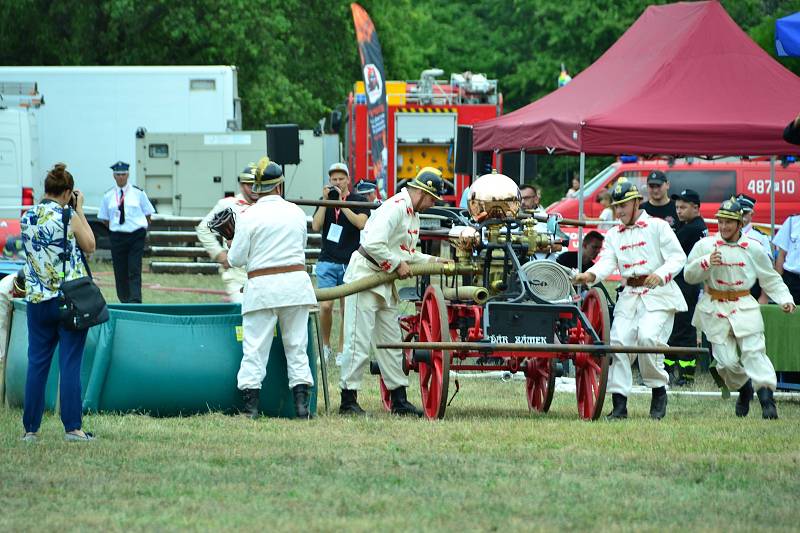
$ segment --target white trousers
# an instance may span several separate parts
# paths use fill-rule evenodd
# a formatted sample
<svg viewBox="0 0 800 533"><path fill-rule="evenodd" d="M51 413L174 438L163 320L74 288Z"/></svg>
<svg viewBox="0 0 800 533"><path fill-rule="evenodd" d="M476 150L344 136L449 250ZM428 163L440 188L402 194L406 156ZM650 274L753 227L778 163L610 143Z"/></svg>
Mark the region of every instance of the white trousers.
<svg viewBox="0 0 800 533"><path fill-rule="evenodd" d="M307 353L308 332L307 326L310 307L303 305L258 310L249 312L243 315L243 357L237 378L239 390L260 389L264 380L272 342L275 335L275 326L279 323L287 365L289 388L302 384L313 385L313 379L310 369Z"/></svg>
<svg viewBox="0 0 800 533"><path fill-rule="evenodd" d="M344 342L340 381L340 389L359 390L362 385L363 376L369 362L370 351L373 344L401 342L402 338L396 310L386 302L384 298L371 291L364 291L346 297L344 317ZM376 349L377 361L381 371L381 375L389 391L408 386L408 379L402 370L402 349Z"/></svg>
<svg viewBox="0 0 800 533"><path fill-rule="evenodd" d="M243 303L243 294L242 289L247 279L247 274L244 269L235 267L222 270L221 276L228 299L229 302L234 303Z"/></svg>
<svg viewBox="0 0 800 533"><path fill-rule="evenodd" d="M713 356L717 363L716 368L730 390L738 390L751 378L754 390L766 387L774 391L778 382L773 365L766 355L765 338L763 332L739 338L735 338L731 332L726 338L724 343L712 344ZM740 358L737 352L737 345L741 354Z"/></svg>
<svg viewBox="0 0 800 533"><path fill-rule="evenodd" d="M610 345L641 346L666 345L672 331L674 311L648 311L641 303L635 309L633 317L616 316L610 332ZM639 368L645 385L653 389L668 385L668 375L664 368L664 354L633 354L617 353L612 355L607 391L629 396L632 386L632 375L631 366L638 356Z"/></svg>

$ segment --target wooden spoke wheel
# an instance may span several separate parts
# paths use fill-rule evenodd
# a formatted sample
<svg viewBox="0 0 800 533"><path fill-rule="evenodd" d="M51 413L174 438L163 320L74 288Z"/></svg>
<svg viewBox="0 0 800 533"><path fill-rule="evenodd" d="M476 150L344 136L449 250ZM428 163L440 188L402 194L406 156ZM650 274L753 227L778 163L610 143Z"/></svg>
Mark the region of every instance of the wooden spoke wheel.
<svg viewBox="0 0 800 533"><path fill-rule="evenodd" d="M596 420L601 416L605 395L608 375L609 355L605 354L601 355L585 353L577 353L575 358L576 393L579 416L585 420ZM582 301L582 310L589 323L602 341L608 345L610 339L610 329L611 323L606 295L599 288L591 288ZM594 340L586 330L579 340L580 344L591 344Z"/></svg>
<svg viewBox="0 0 800 533"><path fill-rule="evenodd" d="M379 390L382 404L385 411L390 412L391 410L391 397L390 392L387 388L381 374L379 376ZM404 359L403 366L405 369L410 364L412 360L411 356L413 351L409 349L403 349L403 355ZM414 332L408 332L403 339L404 342L410 342L414 340Z"/></svg>
<svg viewBox="0 0 800 533"><path fill-rule="evenodd" d="M430 350L430 361L420 361L418 365L420 386L422 401L422 408L427 418L432 419L442 419L445 413L448 393L450 360L451 354L448 350ZM441 288L435 286L429 286L424 293L420 311L419 342L451 342L448 314Z"/></svg>
<svg viewBox="0 0 800 533"><path fill-rule="evenodd" d="M526 393L529 409L539 412L546 413L549 409L553 398L555 387L555 359L533 357L528 359L525 370L526 382Z"/></svg>

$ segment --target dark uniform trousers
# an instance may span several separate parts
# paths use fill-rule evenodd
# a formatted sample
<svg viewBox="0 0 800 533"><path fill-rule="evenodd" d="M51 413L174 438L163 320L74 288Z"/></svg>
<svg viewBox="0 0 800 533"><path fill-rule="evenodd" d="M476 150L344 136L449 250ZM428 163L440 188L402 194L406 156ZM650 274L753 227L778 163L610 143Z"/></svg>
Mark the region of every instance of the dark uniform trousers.
<svg viewBox="0 0 800 533"><path fill-rule="evenodd" d="M142 303L141 286L142 261L146 235L146 230L142 228L130 233L110 231L111 251L118 299L123 303Z"/></svg>
<svg viewBox="0 0 800 533"><path fill-rule="evenodd" d="M699 298L700 286L688 284L685 280L682 271L674 279L680 289L686 301L688 310L684 312L680 312L675 314L672 332L667 344L672 347L697 347L696 329L691 322ZM696 355L691 355L665 357L664 363L667 370L673 375L677 365L681 376L690 380L694 377L696 365Z"/></svg>
<svg viewBox="0 0 800 533"><path fill-rule="evenodd" d="M783 281L787 286L793 298L796 303L800 303L800 275L790 271L784 270L782 277Z"/></svg>

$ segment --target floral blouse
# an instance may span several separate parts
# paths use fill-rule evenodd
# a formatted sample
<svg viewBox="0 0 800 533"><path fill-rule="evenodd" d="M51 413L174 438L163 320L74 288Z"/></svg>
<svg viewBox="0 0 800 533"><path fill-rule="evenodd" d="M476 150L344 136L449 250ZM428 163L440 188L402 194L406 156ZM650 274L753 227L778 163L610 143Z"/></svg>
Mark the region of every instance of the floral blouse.
<svg viewBox="0 0 800 533"><path fill-rule="evenodd" d="M68 226L67 239L67 251L70 259L66 266L66 277L63 276L62 260L59 256L63 251L63 208L56 202L45 200L24 213L20 220L22 239L26 254L27 261L25 269L26 281L26 300L32 303L43 302L60 296L60 286L62 282L86 276L86 270L78 250L72 226Z"/></svg>

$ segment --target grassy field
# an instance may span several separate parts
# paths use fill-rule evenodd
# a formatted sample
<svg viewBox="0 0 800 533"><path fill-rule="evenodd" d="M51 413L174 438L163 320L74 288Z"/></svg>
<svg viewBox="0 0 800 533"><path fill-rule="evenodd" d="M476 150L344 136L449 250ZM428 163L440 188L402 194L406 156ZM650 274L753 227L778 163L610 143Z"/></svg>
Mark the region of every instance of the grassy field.
<svg viewBox="0 0 800 533"><path fill-rule="evenodd" d="M309 423L272 419L251 420L214 414L180 418L104 415L86 416L84 427L100 435L96 443L64 444L60 419L48 413L42 428L43 441L34 446L21 442L21 412L0 409L0 461L0 531L67 529L136 530L376 530L574 530L797 530L800 519L800 404L779 400L780 421L763 421L756 401L751 418L735 419L732 400L671 396L668 417L659 423L646 419L649 397L635 395L630 402L631 419L622 423L578 421L574 395L557 392L550 414L529 414L521 381L464 380L444 421L397 419L382 412L374 380L359 396L370 417L358 420L322 413ZM218 277L145 275L145 282L173 286L220 287ZM187 298L188 294L155 292L146 301L163 301L162 296ZM414 373L409 398L420 401ZM704 377L698 387L712 388Z"/></svg>

